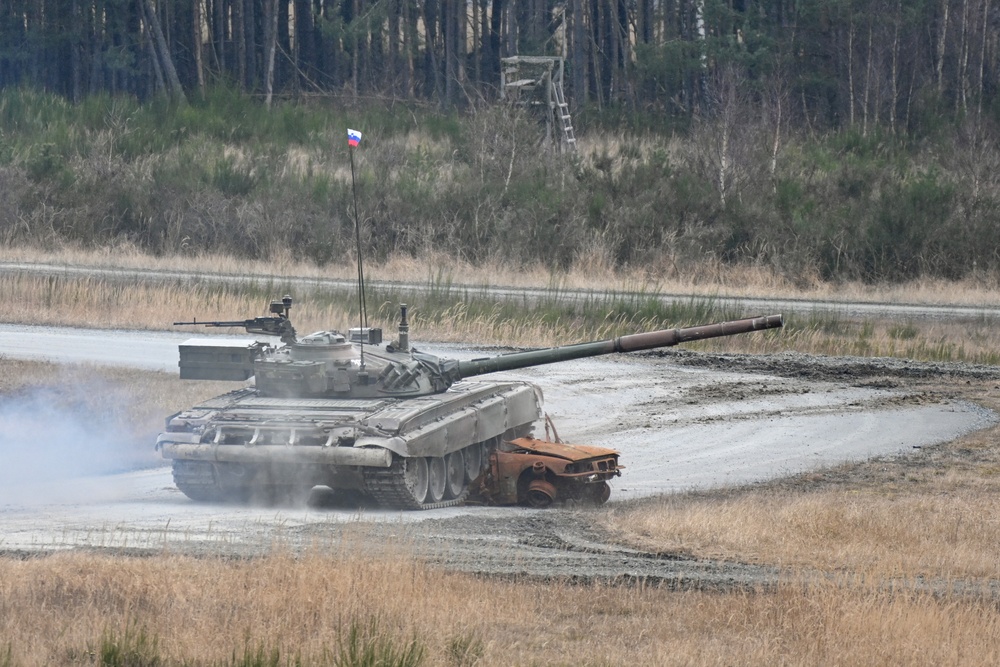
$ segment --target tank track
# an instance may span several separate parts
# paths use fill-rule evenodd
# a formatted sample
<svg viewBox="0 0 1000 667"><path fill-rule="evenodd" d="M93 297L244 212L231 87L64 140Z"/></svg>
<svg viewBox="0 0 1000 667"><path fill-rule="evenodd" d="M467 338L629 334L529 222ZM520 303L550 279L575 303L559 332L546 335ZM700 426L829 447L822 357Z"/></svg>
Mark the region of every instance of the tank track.
<svg viewBox="0 0 1000 667"><path fill-rule="evenodd" d="M216 478L215 471L211 463L199 461L175 460L172 467L173 479L178 489L190 499L201 502L221 502L231 498L229 494L221 487Z"/></svg>
<svg viewBox="0 0 1000 667"><path fill-rule="evenodd" d="M460 496L456 498L433 503L421 502L416 500L410 492L404 478L403 458L394 455L391 467L387 468L365 468L363 472L365 491L381 506L386 508L416 510L424 510L445 508L463 505L470 492L468 485Z"/></svg>

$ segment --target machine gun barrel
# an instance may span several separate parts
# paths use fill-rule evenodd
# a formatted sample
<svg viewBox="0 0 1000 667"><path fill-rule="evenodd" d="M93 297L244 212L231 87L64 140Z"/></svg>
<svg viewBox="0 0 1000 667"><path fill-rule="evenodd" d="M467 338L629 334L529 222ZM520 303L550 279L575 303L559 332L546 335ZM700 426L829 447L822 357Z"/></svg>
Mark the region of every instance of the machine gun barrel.
<svg viewBox="0 0 1000 667"><path fill-rule="evenodd" d="M183 325L201 325L207 327L243 327L248 334L257 335L279 336L283 343L290 344L296 342L296 333L289 319L284 314L273 317L264 317L235 321L206 321L200 322L196 320L189 322L174 322L174 326Z"/></svg>
<svg viewBox="0 0 1000 667"><path fill-rule="evenodd" d="M458 375L463 378L484 374L619 352L632 352L676 345L683 342L732 335L784 326L782 315L773 315L684 328L668 329L651 332L627 335L612 339L515 353L488 358L459 362Z"/></svg>
<svg viewBox="0 0 1000 667"><path fill-rule="evenodd" d="M236 321L203 321L199 322L196 319L190 322L174 322L173 326L188 325L199 325L207 327L250 327L255 325L255 320L251 319Z"/></svg>

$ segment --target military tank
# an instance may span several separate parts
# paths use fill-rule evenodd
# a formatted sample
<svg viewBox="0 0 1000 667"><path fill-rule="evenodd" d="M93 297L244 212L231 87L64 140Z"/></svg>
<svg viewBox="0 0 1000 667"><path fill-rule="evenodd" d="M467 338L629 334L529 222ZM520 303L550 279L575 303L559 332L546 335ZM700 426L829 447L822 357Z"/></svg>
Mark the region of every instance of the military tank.
<svg viewBox="0 0 1000 667"><path fill-rule="evenodd" d="M473 489L479 489L502 443L523 442L543 415L541 388L525 381L476 379L486 374L600 355L662 348L687 341L737 334L783 326L779 315L622 336L612 339L461 361L424 353L410 346L407 306L401 305L397 340L383 345L380 328L356 328L347 332L321 331L299 338L289 318L292 298L271 302L270 316L244 320L174 323L243 328L247 333L280 337L278 345L240 339L213 338L188 340L180 346L180 378L253 382L168 417L156 444L163 457L172 461L174 481L179 490L194 501L268 500L320 486L365 493L383 507L418 510L461 505ZM602 482L607 476L595 474L581 477ZM544 468L524 474L545 475Z"/></svg>

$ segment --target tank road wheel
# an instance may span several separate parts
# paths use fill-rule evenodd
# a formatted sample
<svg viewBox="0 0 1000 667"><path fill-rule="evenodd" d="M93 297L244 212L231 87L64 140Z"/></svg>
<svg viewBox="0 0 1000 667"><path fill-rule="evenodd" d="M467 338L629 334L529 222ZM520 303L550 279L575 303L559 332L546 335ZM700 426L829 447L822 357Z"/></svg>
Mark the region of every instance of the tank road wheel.
<svg viewBox="0 0 1000 667"><path fill-rule="evenodd" d="M482 471L483 453L482 445L478 443L470 446L462 450L465 470L465 479L467 483L473 481L478 478Z"/></svg>
<svg viewBox="0 0 1000 667"><path fill-rule="evenodd" d="M444 459L446 471L446 496L449 498L456 498L461 496L466 487L466 472L465 459L461 450L446 454Z"/></svg>
<svg viewBox="0 0 1000 667"><path fill-rule="evenodd" d="M208 462L176 459L173 463L172 468L173 480L179 490L192 500L199 502L220 502L232 499L219 483L212 463Z"/></svg>
<svg viewBox="0 0 1000 667"><path fill-rule="evenodd" d="M427 495L429 480L429 473L426 459L419 457L402 459L403 463L403 478L406 489L412 498L417 503L423 503Z"/></svg>
<svg viewBox="0 0 1000 667"><path fill-rule="evenodd" d="M428 477L428 486L427 501L430 503L436 503L440 502L444 499L447 483L447 468L444 457L427 457Z"/></svg>
<svg viewBox="0 0 1000 667"><path fill-rule="evenodd" d="M468 495L468 489L466 485L457 497L443 500L447 481L445 459L438 457L403 457L394 454L390 468L364 467L362 471L365 491L382 506L388 508L416 510L445 508L461 505ZM438 485L436 493L431 489L434 484Z"/></svg>

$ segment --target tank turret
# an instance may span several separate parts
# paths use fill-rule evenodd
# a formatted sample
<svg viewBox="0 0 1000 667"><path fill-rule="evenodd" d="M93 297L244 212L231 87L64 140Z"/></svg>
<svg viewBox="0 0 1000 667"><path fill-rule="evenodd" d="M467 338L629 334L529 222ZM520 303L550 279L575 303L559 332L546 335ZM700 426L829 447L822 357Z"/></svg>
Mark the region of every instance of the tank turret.
<svg viewBox="0 0 1000 667"><path fill-rule="evenodd" d="M244 320L176 323L221 327L242 327L248 334L280 336L281 346L243 341L188 341L181 346L181 378L223 380L255 379L253 384L169 417L157 444L165 457L173 460L175 482L186 495L197 500L220 500L317 485L362 490L385 506L416 509L454 505L463 502L501 444L527 435L543 415L540 389L527 382L470 380L477 376L588 357L661 348L684 342L782 327L782 317L777 315L622 336L618 338L461 361L421 352L410 345L406 305L402 307L397 341L382 346L380 329L352 329L346 334L326 330L298 337L289 318L290 296L271 303L271 316ZM532 473L544 476L547 467Z"/></svg>
<svg viewBox="0 0 1000 667"><path fill-rule="evenodd" d="M533 350L465 361L443 358L409 348L407 307L402 305L398 341L383 347L352 341L338 331L321 331L297 339L287 313L292 300L287 296L282 302L273 302L285 310L278 317L219 322L186 322L174 324L199 324L211 327L243 327L249 333L281 336L285 345L276 348L263 347L250 357L243 356L246 378L254 374L258 392L263 396L376 398L386 396L411 398L441 393L460 380L485 374L609 354L641 351L676 345L683 342L733 335L783 326L781 314L684 328L668 329L579 344ZM203 374L199 379L230 379ZM373 338L366 329L366 339Z"/></svg>

